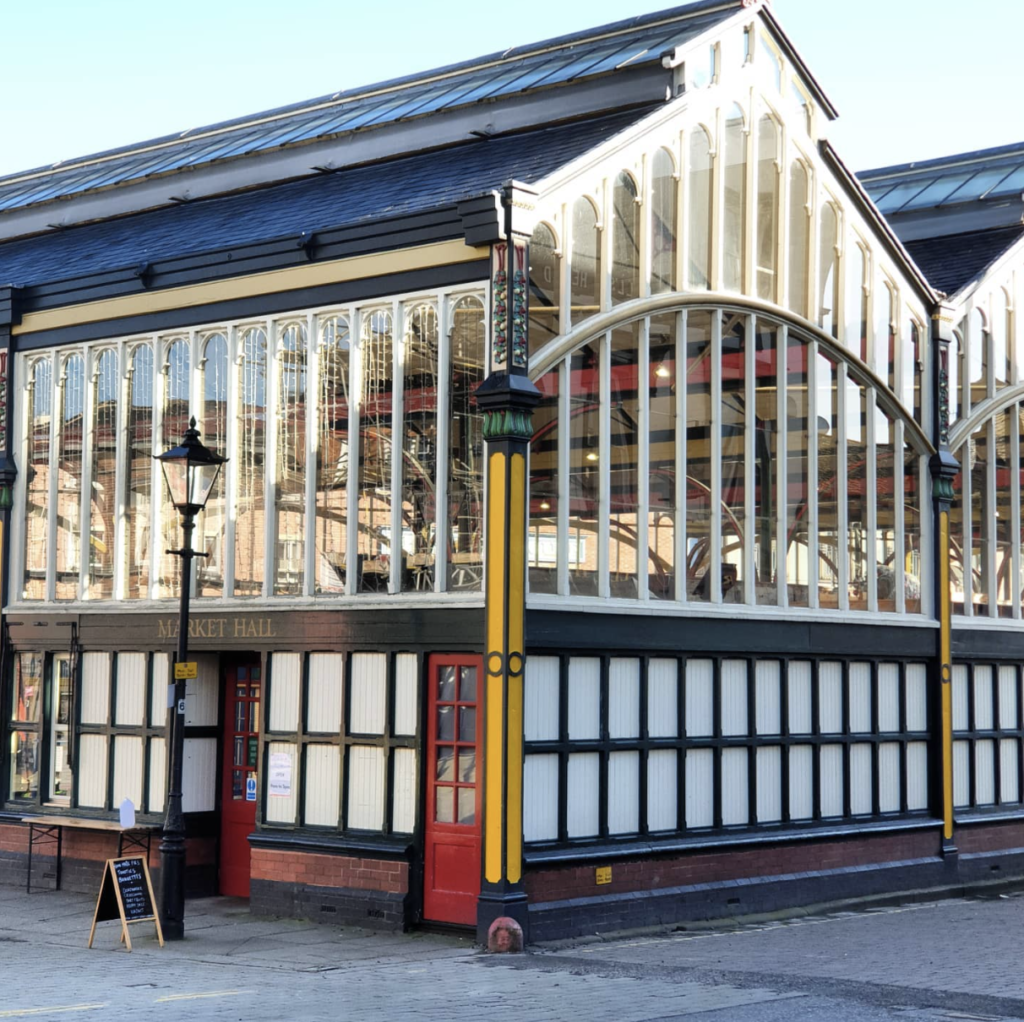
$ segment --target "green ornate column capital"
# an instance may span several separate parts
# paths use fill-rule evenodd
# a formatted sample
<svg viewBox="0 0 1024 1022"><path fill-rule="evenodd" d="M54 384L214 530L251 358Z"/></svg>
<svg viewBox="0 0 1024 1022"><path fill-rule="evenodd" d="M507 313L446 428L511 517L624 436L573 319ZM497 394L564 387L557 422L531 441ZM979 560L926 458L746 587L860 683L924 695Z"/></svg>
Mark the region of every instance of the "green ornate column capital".
<svg viewBox="0 0 1024 1022"><path fill-rule="evenodd" d="M475 393L477 403L483 414L483 434L486 441L491 442L501 440L528 442L532 435L532 411L542 395L526 375L503 373L494 373L483 382Z"/></svg>

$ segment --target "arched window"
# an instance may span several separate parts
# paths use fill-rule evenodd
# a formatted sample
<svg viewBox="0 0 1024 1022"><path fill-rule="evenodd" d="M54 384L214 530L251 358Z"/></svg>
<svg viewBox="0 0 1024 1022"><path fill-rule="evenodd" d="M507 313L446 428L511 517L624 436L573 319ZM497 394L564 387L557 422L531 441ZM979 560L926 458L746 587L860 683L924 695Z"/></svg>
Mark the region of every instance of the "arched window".
<svg viewBox="0 0 1024 1022"><path fill-rule="evenodd" d="M838 220L835 207L831 202L824 202L821 207L819 247L819 275L818 279L819 295L819 306L818 322L820 327L835 338L839 337L838 307L839 297Z"/></svg>
<svg viewBox="0 0 1024 1022"><path fill-rule="evenodd" d="M810 227L808 177L806 168L800 160L794 160L790 167L789 184L789 219L788 306L795 314L806 317L808 312L809 231Z"/></svg>
<svg viewBox="0 0 1024 1022"><path fill-rule="evenodd" d="M778 129L771 115L764 115L758 123L757 204L756 288L758 297L773 302L778 301L777 290L778 241L779 227L779 197Z"/></svg>
<svg viewBox="0 0 1024 1022"><path fill-rule="evenodd" d="M710 287L712 190L712 165L710 137L702 127L696 127L690 136L688 152L688 189L686 213L689 222L688 237L688 261L687 284L692 289L706 289Z"/></svg>
<svg viewBox="0 0 1024 1022"><path fill-rule="evenodd" d="M529 347L531 355L559 334L561 275L560 259L557 253L557 242L553 231L547 224L541 223L535 229L529 245L530 281L528 301L529 305Z"/></svg>
<svg viewBox="0 0 1024 1022"><path fill-rule="evenodd" d="M90 598L109 598L113 595L114 569L115 522L117 511L116 471L117 455L117 412L119 383L117 351L108 349L98 356L94 364L92 413L91 494L88 572L88 594Z"/></svg>
<svg viewBox="0 0 1024 1022"><path fill-rule="evenodd" d="M726 290L742 291L744 286L745 266L746 210L746 137L743 114L739 107L734 105L730 111L725 122L724 214L722 243L723 247L722 263L723 275L722 285Z"/></svg>
<svg viewBox="0 0 1024 1022"><path fill-rule="evenodd" d="M307 328L304 322L289 322L278 328L277 356L279 366L277 408L274 497L275 535L274 595L302 595L304 587L305 541L306 527L305 496L307 377Z"/></svg>
<svg viewBox="0 0 1024 1022"><path fill-rule="evenodd" d="M984 400L987 392L987 384L989 349L990 341L987 322L983 310L974 307L968 319L968 357L969 367L970 401L972 408Z"/></svg>
<svg viewBox="0 0 1024 1022"><path fill-rule="evenodd" d="M898 315L895 287L887 280L883 280L882 285L875 290L875 304L876 324L874 336L874 359L875 369L880 378L886 381L891 391L896 391L897 341Z"/></svg>
<svg viewBox="0 0 1024 1022"><path fill-rule="evenodd" d="M265 574L264 538L265 532L265 503L264 488L266 445L268 364L266 331L259 327L243 329L240 340L241 354L238 383L238 438L235 474L237 479L235 545L235 596L261 596Z"/></svg>
<svg viewBox="0 0 1024 1022"><path fill-rule="evenodd" d="M572 237L571 289L570 324L574 325L600 310L601 250L600 232L597 226L598 221L597 212L592 202L587 197L579 197L573 205Z"/></svg>
<svg viewBox="0 0 1024 1022"><path fill-rule="evenodd" d="M189 425L190 411L190 345L187 337L167 341L166 357L163 368L164 382L161 444L159 453L180 444ZM178 596L180 588L180 558L165 552L180 547L180 528L178 515L166 501L158 502L157 507L161 522L161 545L157 555L159 564L158 595L163 597Z"/></svg>
<svg viewBox="0 0 1024 1022"><path fill-rule="evenodd" d="M1010 378L1010 371L1007 326L1007 295L1003 288L997 286L992 293L990 324L994 378L998 390L999 384L1006 384Z"/></svg>
<svg viewBox="0 0 1024 1022"><path fill-rule="evenodd" d="M315 590L317 594L343 594L346 584L348 504L347 495L350 444L349 429L349 383L351 344L348 319L338 316L329 316L320 321L317 469L315 521Z"/></svg>
<svg viewBox="0 0 1024 1022"><path fill-rule="evenodd" d="M199 399L201 403L198 417L202 443L222 456L227 456L227 412L228 366L227 341L223 333L214 333L202 339L201 346ZM206 556L195 561L197 578L197 593L201 596L223 596L224 568L223 535L226 513L226 474L223 468L218 475L204 510L197 519L194 547L205 552Z"/></svg>
<svg viewBox="0 0 1024 1022"><path fill-rule="evenodd" d="M636 184L628 173L622 172L616 177L612 191L613 210L612 261L611 297L612 305L639 297L639 240L641 212L637 200Z"/></svg>
<svg viewBox="0 0 1024 1022"><path fill-rule="evenodd" d="M85 371L83 355L74 354L66 357L63 362L60 383L60 413L58 421L57 502L56 599L61 600L74 600L78 596L81 555L82 522L81 517L83 458L84 451Z"/></svg>
<svg viewBox="0 0 1024 1022"><path fill-rule="evenodd" d="M666 149L657 149L651 161L651 290L654 294L676 290L677 245L676 237L677 225L677 187L673 158Z"/></svg>
<svg viewBox="0 0 1024 1022"><path fill-rule="evenodd" d="M41 600L46 598L46 581L49 541L48 511L49 507L51 432L51 412L53 405L53 363L49 356L35 362L28 370L29 384L27 390L27 433L25 559L23 598L27 600Z"/></svg>
<svg viewBox="0 0 1024 1022"><path fill-rule="evenodd" d="M152 490L153 468L154 357L152 346L143 343L135 348L131 356L128 385L127 442L128 466L126 474L125 593L128 598L143 599L149 596L150 572L150 543L153 520Z"/></svg>

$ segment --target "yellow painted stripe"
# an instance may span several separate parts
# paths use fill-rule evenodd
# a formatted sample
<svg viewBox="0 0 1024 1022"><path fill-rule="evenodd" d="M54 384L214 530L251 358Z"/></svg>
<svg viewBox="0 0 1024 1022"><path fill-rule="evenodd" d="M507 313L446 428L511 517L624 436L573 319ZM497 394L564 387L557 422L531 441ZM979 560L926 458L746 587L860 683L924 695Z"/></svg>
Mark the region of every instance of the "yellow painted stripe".
<svg viewBox="0 0 1024 1022"><path fill-rule="evenodd" d="M951 636L949 522L949 511L944 511L940 513L939 526L940 651L940 670L948 667L952 671ZM947 683L940 683L941 699L943 803L944 838L951 840L953 836L953 739L952 714L952 680Z"/></svg>
<svg viewBox="0 0 1024 1022"><path fill-rule="evenodd" d="M523 676L521 670L517 677L508 677L507 757L505 766L508 773L506 817L506 865L507 879L514 884L521 879L522 869L523 733ZM509 514L509 570L508 591L509 651L524 655L524 614L525 604L524 583L526 567L525 546L525 456L516 452L511 459Z"/></svg>
<svg viewBox="0 0 1024 1022"><path fill-rule="evenodd" d="M505 579L504 534L506 503L505 453L497 452L490 455L488 470L489 489L488 500L487 569L485 674L487 680L485 712L486 716L485 779L486 794L484 875L488 882L497 883L501 880L503 814L502 797L503 763L502 737L503 733L503 676L492 677L489 672L490 653L504 654Z"/></svg>
<svg viewBox="0 0 1024 1022"><path fill-rule="evenodd" d="M236 996L252 993L252 990L224 990L220 991L212 991L187 994L181 994L169 995L155 999L154 1003L161 1003L221 997Z"/></svg>
<svg viewBox="0 0 1024 1022"><path fill-rule="evenodd" d="M67 1006L61 1006L4 1010L0 1010L0 1018L13 1018L37 1015L87 1011L107 1008L107 1003L90 1003Z"/></svg>
<svg viewBox="0 0 1024 1022"><path fill-rule="evenodd" d="M470 247L458 239L400 250L353 257L176 288L138 295L125 296L28 314L12 330L17 335L110 319L149 314L225 301L249 298L261 294L300 289L437 266L468 262L489 258L489 249Z"/></svg>

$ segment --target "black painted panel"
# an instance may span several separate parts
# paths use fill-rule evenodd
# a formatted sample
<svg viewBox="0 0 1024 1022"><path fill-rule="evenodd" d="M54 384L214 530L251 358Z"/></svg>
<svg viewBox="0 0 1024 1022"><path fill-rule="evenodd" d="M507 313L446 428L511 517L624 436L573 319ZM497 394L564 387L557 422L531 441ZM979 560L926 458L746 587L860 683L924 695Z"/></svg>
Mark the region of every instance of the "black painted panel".
<svg viewBox="0 0 1024 1022"><path fill-rule="evenodd" d="M1008 626L1005 630L971 630L954 628L952 632L952 650L954 660L978 659L983 660L1024 660L1024 631L1020 626L1012 627Z"/></svg>

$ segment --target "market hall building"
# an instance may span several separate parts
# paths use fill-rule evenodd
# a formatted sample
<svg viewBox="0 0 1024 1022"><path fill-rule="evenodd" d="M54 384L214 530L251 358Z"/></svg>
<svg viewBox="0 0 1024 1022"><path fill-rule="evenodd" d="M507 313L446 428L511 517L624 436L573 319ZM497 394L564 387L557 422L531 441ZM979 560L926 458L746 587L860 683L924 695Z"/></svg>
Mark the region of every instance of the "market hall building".
<svg viewBox="0 0 1024 1022"><path fill-rule="evenodd" d="M537 939L982 880L1024 872L1024 778L1021 471L1024 374L1023 148L852 175L826 140L833 107L770 11L755 3L702 0L670 11L0 179L0 503L4 585L0 765L0 883L54 885L54 844L30 845L31 819L114 820L124 798L159 832L167 795L168 687L177 635L179 524L153 456L177 444L193 415L205 443L229 460L198 523L189 646L199 674L187 687L184 777L189 892L249 897L253 911L401 927L434 922L479 927L511 914ZM93 890L117 835L83 827L63 830L62 885Z"/></svg>

